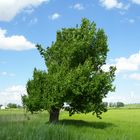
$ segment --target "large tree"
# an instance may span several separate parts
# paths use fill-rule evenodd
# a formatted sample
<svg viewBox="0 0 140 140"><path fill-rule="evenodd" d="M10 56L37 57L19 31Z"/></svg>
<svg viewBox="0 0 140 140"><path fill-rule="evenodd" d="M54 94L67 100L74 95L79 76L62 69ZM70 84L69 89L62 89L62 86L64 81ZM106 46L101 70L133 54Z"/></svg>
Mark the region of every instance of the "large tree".
<svg viewBox="0 0 140 140"><path fill-rule="evenodd" d="M40 45L35 45L44 59L47 67L47 73L46 78L47 76L46 92L42 92L44 98L44 107L49 111L50 115L50 122L58 121L59 117L59 111L63 106L64 102L68 103L70 106L68 109L70 115L73 115L75 113L85 113L92 112L96 114L96 116L100 118L101 113L106 111L106 108L103 103L102 100L108 93L114 91L114 87L112 83L114 81L115 73L115 67L111 66L107 72L101 68L106 64L107 53L109 50L107 42L107 37L103 29L97 29L95 23L88 20L84 18L80 26L75 28L64 28L57 32L56 41L52 43L51 47L45 49Z"/></svg>

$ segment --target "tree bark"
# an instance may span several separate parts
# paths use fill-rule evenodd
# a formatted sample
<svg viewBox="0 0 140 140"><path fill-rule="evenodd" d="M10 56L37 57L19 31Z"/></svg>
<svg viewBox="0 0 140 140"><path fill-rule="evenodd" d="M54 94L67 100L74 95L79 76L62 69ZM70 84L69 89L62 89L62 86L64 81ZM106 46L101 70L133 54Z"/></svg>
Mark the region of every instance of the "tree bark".
<svg viewBox="0 0 140 140"><path fill-rule="evenodd" d="M57 123L59 120L59 114L60 110L54 107L52 109L51 107L50 114L49 122L52 123Z"/></svg>

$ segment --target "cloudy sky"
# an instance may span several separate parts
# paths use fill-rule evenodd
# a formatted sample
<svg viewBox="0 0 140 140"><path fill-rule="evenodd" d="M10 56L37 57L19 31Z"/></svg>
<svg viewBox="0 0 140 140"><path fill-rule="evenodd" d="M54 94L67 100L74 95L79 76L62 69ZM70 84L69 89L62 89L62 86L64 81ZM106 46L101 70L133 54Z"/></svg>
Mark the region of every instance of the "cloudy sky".
<svg viewBox="0 0 140 140"><path fill-rule="evenodd" d="M45 47L50 46L51 42L55 40L56 35L56 31L64 27L74 27L81 22L81 18L85 17L96 23L98 28L103 28L108 36L108 43L110 50L108 56L107 65L116 65L117 69L116 75L116 79L114 83L116 86L116 93L110 93L105 101L122 101L126 103L136 103L140 102L140 51L140 0L0 0L0 104L6 104L10 102L21 104L21 95L26 93L25 86L28 79L32 77L32 74L34 67L44 70L46 69L43 60L35 48L35 44L40 43Z"/></svg>

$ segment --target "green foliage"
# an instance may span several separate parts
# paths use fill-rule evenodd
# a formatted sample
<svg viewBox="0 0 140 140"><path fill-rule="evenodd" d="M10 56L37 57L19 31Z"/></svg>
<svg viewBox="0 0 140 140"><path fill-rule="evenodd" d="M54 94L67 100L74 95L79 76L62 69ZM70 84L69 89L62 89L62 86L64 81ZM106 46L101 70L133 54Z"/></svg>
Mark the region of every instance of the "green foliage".
<svg viewBox="0 0 140 140"><path fill-rule="evenodd" d="M46 73L47 81L44 91L40 92L40 88L42 85L37 83L42 79L37 82L34 80L35 76L33 76L33 80L27 82L27 86L28 100L27 102L33 107L29 107L34 111L34 105L38 107L38 111L40 108L44 108L41 103L42 102L42 98L40 99L43 95L43 106L45 104L46 109L51 110L52 108L57 109L61 109L66 101L70 106L69 110L69 114L72 115L75 113L87 113L92 111L94 115L94 112L100 118L101 113L106 111L106 107L103 105L102 100L110 91L114 91L114 86L113 88L112 82L114 81L115 73L116 68L111 66L108 72L102 71L102 66L106 64L107 52L109 51L107 43L107 37L105 34L103 29L97 29L94 22L91 23L88 19L83 18L82 23L79 27L73 28L64 28L57 32L56 41L52 43L51 47L44 49L39 45L35 45L44 59L47 67L47 75ZM35 88L34 83L36 86Z"/></svg>
<svg viewBox="0 0 140 140"><path fill-rule="evenodd" d="M103 105L106 107L108 107L109 103L108 105L108 102L103 102Z"/></svg>
<svg viewBox="0 0 140 140"><path fill-rule="evenodd" d="M117 102L117 105L115 106L120 107L124 107L124 103L122 102Z"/></svg>
<svg viewBox="0 0 140 140"><path fill-rule="evenodd" d="M31 111L33 113L34 111L38 111L44 108L45 108L45 101L43 101L47 99L47 98L43 96L48 96L45 94L47 94L46 90L47 86L47 73L43 71L37 70L35 67L33 74L33 79L29 80L28 81L26 87L28 95L26 95L22 96L22 98L23 106L27 108L27 110Z"/></svg>
<svg viewBox="0 0 140 140"><path fill-rule="evenodd" d="M18 108L20 106L14 103L10 103L6 106L9 108Z"/></svg>
<svg viewBox="0 0 140 140"><path fill-rule="evenodd" d="M109 107L114 107L115 108L120 107L124 107L126 105L122 102L113 102L115 103L111 102L109 103Z"/></svg>

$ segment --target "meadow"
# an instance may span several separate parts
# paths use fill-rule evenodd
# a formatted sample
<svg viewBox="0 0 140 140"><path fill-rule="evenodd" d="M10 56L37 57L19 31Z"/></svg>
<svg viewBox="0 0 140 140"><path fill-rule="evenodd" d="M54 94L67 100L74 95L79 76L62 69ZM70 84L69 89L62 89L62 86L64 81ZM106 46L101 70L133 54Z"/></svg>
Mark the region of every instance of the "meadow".
<svg viewBox="0 0 140 140"><path fill-rule="evenodd" d="M0 140L140 140L140 109L132 109L125 108L121 109L111 109L107 112L102 114L102 119L97 118L91 114L77 114L71 117L69 117L68 113L61 110L60 121L58 124L49 124L48 122L48 118L49 116L47 112L42 112L31 115L30 113L26 114L25 114L24 110L0 110Z"/></svg>

